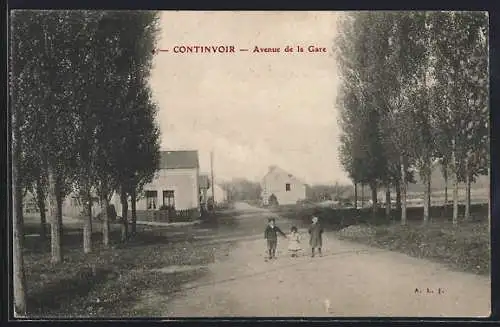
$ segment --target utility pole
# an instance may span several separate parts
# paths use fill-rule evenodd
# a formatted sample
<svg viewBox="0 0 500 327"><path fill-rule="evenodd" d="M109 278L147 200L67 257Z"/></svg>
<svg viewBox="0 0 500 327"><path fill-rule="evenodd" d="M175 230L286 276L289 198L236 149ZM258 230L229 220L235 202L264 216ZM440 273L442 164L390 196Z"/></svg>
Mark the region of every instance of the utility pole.
<svg viewBox="0 0 500 327"><path fill-rule="evenodd" d="M212 196L212 200L214 203L215 205L215 189L214 180L213 163L213 152L212 150L210 154L211 170L211 180Z"/></svg>

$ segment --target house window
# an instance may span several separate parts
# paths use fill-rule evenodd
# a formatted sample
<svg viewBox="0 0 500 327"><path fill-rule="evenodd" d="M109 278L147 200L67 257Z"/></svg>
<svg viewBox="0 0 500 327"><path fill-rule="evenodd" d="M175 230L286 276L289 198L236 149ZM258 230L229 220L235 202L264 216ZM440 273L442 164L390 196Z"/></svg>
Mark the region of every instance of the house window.
<svg viewBox="0 0 500 327"><path fill-rule="evenodd" d="M157 191L146 191L146 197L147 209L156 209L157 207Z"/></svg>
<svg viewBox="0 0 500 327"><path fill-rule="evenodd" d="M175 208L174 190L166 190L164 191L163 192L163 205L168 207L171 208Z"/></svg>
<svg viewBox="0 0 500 327"><path fill-rule="evenodd" d="M291 186L290 183L286 183L285 185L285 189L287 192L291 190Z"/></svg>

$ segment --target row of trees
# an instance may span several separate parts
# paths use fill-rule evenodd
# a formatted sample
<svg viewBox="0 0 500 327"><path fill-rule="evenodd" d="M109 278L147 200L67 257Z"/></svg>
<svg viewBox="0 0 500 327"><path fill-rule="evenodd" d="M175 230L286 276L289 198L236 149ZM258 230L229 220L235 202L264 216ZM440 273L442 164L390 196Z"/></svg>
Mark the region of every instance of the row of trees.
<svg viewBox="0 0 500 327"><path fill-rule="evenodd" d="M257 182L253 182L243 178L235 178L228 182L222 183L222 186L228 194L228 199L231 201L251 201L253 202L261 200L261 185Z"/></svg>
<svg viewBox="0 0 500 327"><path fill-rule="evenodd" d="M103 215L102 233L104 247L109 245L109 222L107 213L111 197L116 191L120 196L123 208L123 241L128 237L127 200L131 197L133 222L135 217L136 198L144 184L152 179L159 160L159 130L155 122L156 110L148 82L158 28L158 16L156 12L43 11L15 11L11 18L11 89L10 98L13 117L12 125L13 193L14 251L14 293L16 313L26 313L26 308L22 250L23 246L23 198L28 191L36 196L41 218L41 236L45 238L45 202L50 203L51 233L51 258L54 263L63 261L62 232L62 207L64 199L70 194L77 194L84 204L85 221L83 247L85 253L92 252L92 200L95 193L99 197Z"/></svg>
<svg viewBox="0 0 500 327"><path fill-rule="evenodd" d="M430 12L424 11L394 12L357 12L346 14L339 24L340 31L336 44L337 54L342 81L338 100L341 111L341 134L340 160L355 185L368 185L372 191L373 208L377 208L377 189L386 187L386 200L390 202L390 189L395 187L401 208L401 222L406 224L406 189L409 182L414 182L415 173L419 174L425 185L423 221L429 221L431 173L432 167L437 164L441 165L444 177L453 181L453 223L458 223L458 189L460 181L465 183L467 196L465 214L466 220L470 214L470 185L478 175L489 174L489 123L488 20L486 12Z"/></svg>

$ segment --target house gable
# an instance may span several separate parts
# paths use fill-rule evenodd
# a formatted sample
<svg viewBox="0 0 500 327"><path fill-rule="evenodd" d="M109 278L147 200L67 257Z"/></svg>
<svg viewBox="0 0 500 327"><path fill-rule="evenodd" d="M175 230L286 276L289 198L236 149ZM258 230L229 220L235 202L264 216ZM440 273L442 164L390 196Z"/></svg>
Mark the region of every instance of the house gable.
<svg viewBox="0 0 500 327"><path fill-rule="evenodd" d="M268 179L272 176L281 176L285 177L286 176L292 182L297 185L306 185L305 183L296 177L292 174L289 173L283 169L276 166L270 166L269 169L268 173L264 176L262 180L262 184L263 184L271 182L273 181Z"/></svg>
<svg viewBox="0 0 500 327"><path fill-rule="evenodd" d="M279 204L292 204L297 203L298 200L305 199L306 194L306 184L292 174L276 166L271 166L268 172L264 177L261 184L262 188L261 197L264 205L270 204L269 203L271 195L273 194Z"/></svg>

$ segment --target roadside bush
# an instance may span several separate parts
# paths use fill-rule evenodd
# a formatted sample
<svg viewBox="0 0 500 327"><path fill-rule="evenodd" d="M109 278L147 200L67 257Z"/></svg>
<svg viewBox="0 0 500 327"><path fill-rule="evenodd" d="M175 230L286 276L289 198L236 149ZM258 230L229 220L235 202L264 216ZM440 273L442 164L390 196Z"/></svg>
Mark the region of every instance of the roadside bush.
<svg viewBox="0 0 500 327"><path fill-rule="evenodd" d="M373 229L371 226L365 225L351 225L339 231L340 235L347 237L368 237L373 235L373 234L378 232L379 231Z"/></svg>

